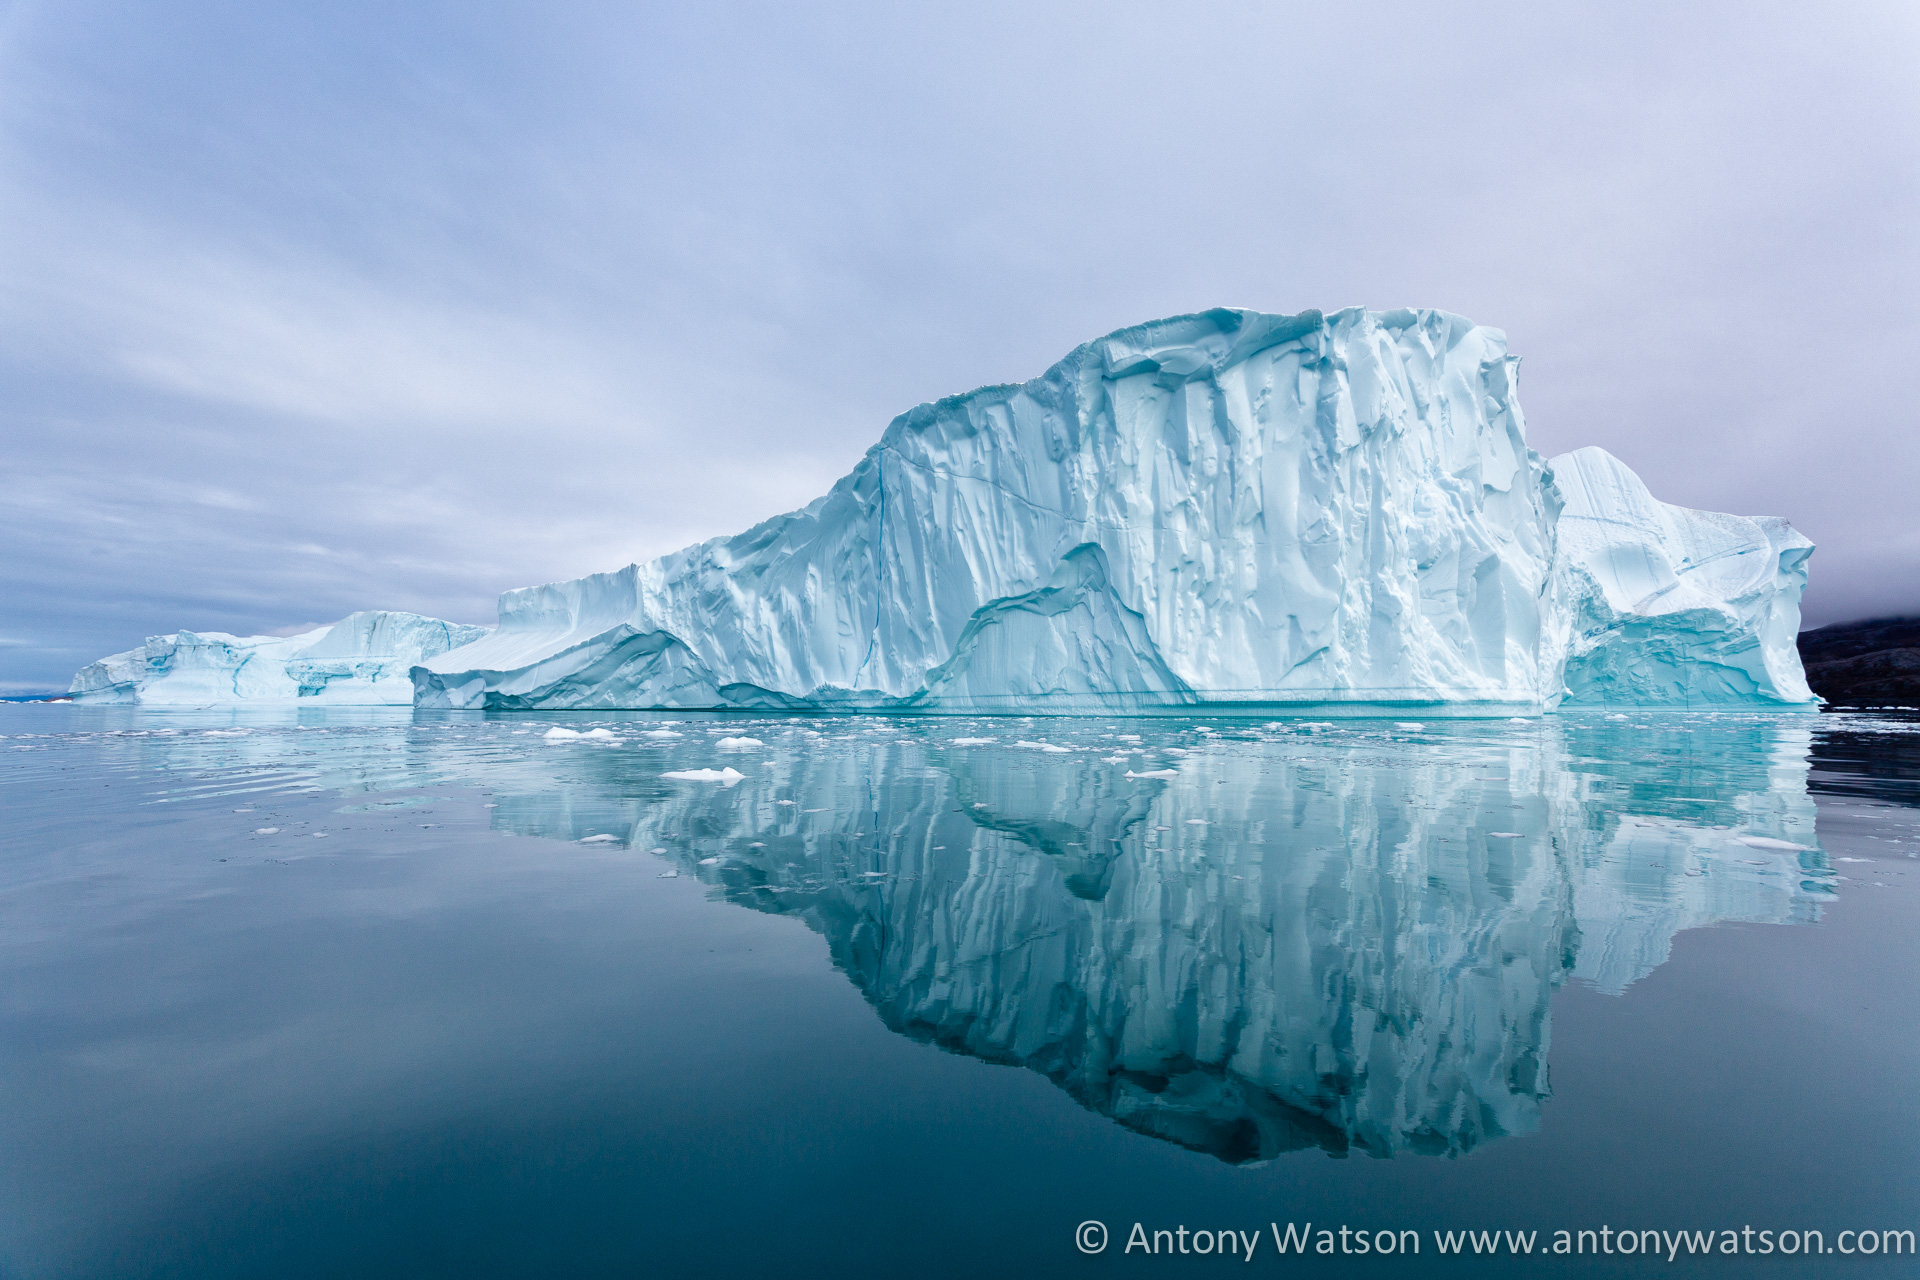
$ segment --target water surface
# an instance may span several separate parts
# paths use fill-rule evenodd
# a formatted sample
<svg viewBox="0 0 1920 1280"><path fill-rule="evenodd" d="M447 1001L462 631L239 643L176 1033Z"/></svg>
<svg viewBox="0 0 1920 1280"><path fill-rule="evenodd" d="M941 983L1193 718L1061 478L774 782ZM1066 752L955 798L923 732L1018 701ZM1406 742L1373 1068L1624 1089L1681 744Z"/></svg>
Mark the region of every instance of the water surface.
<svg viewBox="0 0 1920 1280"><path fill-rule="evenodd" d="M1920 1228L1915 888L1920 886L1920 725L1900 716L1595 713L1516 722L1289 721L453 714L376 711L172 713L34 706L0 709L0 921L0 1273L11 1276L973 1274L1218 1269L1231 1258L1125 1254L1130 1227L1263 1230L1272 1221L1374 1229L1811 1229ZM1688 1260L1445 1258L1254 1258L1264 1268L1634 1273ZM1910 1273L1913 1261L1834 1256L1696 1262ZM1114 1233L1106 1254L1082 1256L1072 1232L1090 1218Z"/></svg>

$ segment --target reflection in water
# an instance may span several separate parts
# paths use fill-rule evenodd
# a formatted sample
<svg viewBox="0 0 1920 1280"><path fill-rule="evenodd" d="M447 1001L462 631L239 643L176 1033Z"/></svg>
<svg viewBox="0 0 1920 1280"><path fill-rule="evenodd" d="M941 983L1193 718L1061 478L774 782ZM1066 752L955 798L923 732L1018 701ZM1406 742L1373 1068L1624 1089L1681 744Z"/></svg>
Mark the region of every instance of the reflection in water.
<svg viewBox="0 0 1920 1280"><path fill-rule="evenodd" d="M1196 722L602 718L616 739L541 740L549 720L456 718L390 726L148 736L189 788L298 787L377 792L466 781L493 788L497 829L571 841L598 835L664 857L735 904L804 918L892 1030L978 1058L1038 1070L1087 1106L1130 1128L1238 1163L1304 1148L1455 1155L1537 1126L1548 1083L1550 996L1570 976L1616 993L1663 962L1676 931L1722 921L1814 920L1834 878L1816 844L1807 766L1817 725L1809 716L1594 716L1517 724L1262 726ZM662 771L731 764L747 775L736 785L665 780ZM758 738L762 746L719 747L721 736Z"/></svg>

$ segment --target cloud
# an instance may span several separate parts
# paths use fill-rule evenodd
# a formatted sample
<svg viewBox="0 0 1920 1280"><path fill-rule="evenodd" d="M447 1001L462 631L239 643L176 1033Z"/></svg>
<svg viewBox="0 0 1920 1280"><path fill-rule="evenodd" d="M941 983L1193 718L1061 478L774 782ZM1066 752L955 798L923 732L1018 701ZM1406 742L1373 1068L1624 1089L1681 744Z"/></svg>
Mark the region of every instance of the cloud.
<svg viewBox="0 0 1920 1280"><path fill-rule="evenodd" d="M802 505L849 467L896 413L944 393L1036 375L1076 343L1128 322L1223 303L1263 307L1442 305L1510 332L1534 442L1548 453L1597 442L1629 461L1671 502L1789 516L1819 542L1808 618L1920 607L1920 550L1907 535L1920 292L1920 116L1915 19L1904 5L1860 6L1843 25L1796 6L1307 10L1230 2L1167 21L1159 7L640 6L285 7L78 2L10 7L0 19L0 591L14 606L0 678L65 685L65 650L97 655L185 625L251 633L380 604L486 622L499 589L614 567Z"/></svg>

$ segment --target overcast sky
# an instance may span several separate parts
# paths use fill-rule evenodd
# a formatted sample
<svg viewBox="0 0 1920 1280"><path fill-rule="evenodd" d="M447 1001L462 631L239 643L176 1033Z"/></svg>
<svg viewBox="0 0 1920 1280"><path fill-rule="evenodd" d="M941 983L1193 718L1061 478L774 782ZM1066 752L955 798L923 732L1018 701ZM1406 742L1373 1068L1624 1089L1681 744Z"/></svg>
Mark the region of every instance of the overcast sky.
<svg viewBox="0 0 1920 1280"><path fill-rule="evenodd" d="M1920 7L1912 4L1034 4L394 4L0 2L0 692L61 688L82 663L179 627L256 634L381 606L490 623L499 590L618 567L804 503L844 473L898 411L940 395L1036 375L1079 342L1130 322L1206 308L1445 307L1509 333L1534 446L1547 454L1599 443L1629 462L1667 502L1789 518L1816 541L1808 622L1920 609Z"/></svg>

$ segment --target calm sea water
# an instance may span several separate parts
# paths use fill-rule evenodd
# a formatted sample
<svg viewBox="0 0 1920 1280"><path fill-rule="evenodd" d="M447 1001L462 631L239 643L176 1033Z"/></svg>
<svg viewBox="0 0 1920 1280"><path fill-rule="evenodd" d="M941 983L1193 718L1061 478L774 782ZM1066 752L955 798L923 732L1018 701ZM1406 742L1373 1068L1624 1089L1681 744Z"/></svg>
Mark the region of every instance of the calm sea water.
<svg viewBox="0 0 1920 1280"><path fill-rule="evenodd" d="M1782 1233L1920 1229L1920 720L1896 715L1579 714L1526 722L997 720L312 712L170 713L29 705L0 716L0 1276L21 1277L1327 1274L1915 1273L1915 1259L1780 1252ZM1772 1255L1543 1257L1555 1231L1771 1232ZM1443 1256L1435 1231L1537 1232L1529 1255ZM1271 1225L1339 1232L1333 1256L1278 1254ZM1419 1232L1419 1256L1355 1252L1356 1232ZM1228 1230L1258 1240L1251 1261L1219 1251ZM1106 1226L1104 1253L1075 1246L1087 1221Z"/></svg>

